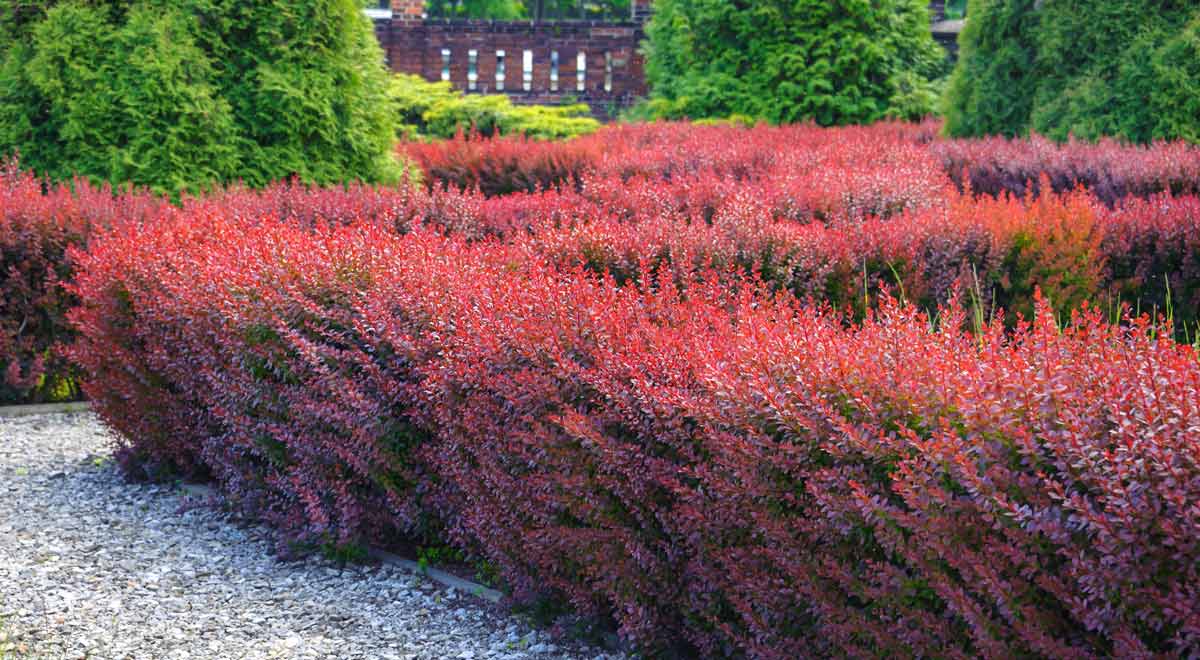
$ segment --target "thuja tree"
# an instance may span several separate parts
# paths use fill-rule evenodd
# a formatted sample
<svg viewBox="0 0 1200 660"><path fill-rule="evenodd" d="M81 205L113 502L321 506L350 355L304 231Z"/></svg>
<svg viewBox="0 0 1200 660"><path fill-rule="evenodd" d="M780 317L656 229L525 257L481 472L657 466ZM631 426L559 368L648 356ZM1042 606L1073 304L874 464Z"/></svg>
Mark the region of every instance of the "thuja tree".
<svg viewBox="0 0 1200 660"><path fill-rule="evenodd" d="M945 52L932 40L927 3L922 0L766 0L750 3L740 0L657 0L647 31L647 74L652 91L651 112L659 116L701 118L742 114L778 122L813 120L824 125L865 122L888 116L917 117L932 111L937 98L932 81L944 73Z"/></svg>
<svg viewBox="0 0 1200 660"><path fill-rule="evenodd" d="M355 180L380 181L398 178L400 169L391 156L394 116L388 105L387 77L379 47L357 0L59 0L55 2L4 0L0 31L3 61L0 76L0 149L18 153L24 166L58 181L80 175L98 180L141 185L172 192L239 180L254 186L292 176L319 184Z"/></svg>
<svg viewBox="0 0 1200 660"><path fill-rule="evenodd" d="M966 28L960 38L960 59L946 91L945 106L947 132L957 136L992 134L1021 135L1032 130L1060 140L1073 136L1085 139L1114 136L1137 142L1165 139L1200 140L1200 9L1193 0L971 0Z"/></svg>

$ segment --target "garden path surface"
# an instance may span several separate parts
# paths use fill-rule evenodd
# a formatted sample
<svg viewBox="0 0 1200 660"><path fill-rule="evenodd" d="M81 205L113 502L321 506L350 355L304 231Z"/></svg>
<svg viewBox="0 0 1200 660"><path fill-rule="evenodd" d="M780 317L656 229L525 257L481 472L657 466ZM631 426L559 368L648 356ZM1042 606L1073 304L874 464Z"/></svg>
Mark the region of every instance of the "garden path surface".
<svg viewBox="0 0 1200 660"><path fill-rule="evenodd" d="M559 642L474 597L442 588L400 568L384 565L340 565L320 558L287 563L272 557L268 530L233 521L209 506L186 506L180 490L169 487L125 483L109 459L110 435L90 413L0 419L0 658L213 658L363 658L382 659L453 658L604 658L606 653L571 642Z"/></svg>

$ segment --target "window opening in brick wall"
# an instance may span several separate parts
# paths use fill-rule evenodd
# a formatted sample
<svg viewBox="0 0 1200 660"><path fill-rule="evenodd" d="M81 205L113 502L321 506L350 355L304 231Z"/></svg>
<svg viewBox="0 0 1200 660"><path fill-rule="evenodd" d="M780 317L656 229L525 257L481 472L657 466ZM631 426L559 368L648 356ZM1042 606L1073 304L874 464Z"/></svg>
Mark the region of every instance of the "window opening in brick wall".
<svg viewBox="0 0 1200 660"><path fill-rule="evenodd" d="M576 63L576 78L577 76L576 87L577 91L585 91L586 87L586 67L587 63L586 52L581 51L577 54Z"/></svg>
<svg viewBox="0 0 1200 660"><path fill-rule="evenodd" d="M477 90L478 73L478 69L477 65L478 61L478 51L473 49L468 51L468 89L472 91Z"/></svg>
<svg viewBox="0 0 1200 660"><path fill-rule="evenodd" d="M605 92L611 92L613 83L613 60L611 51L605 51L605 71L604 88Z"/></svg>
<svg viewBox="0 0 1200 660"><path fill-rule="evenodd" d="M391 0L373 0L364 4L364 10L368 17L375 19L388 19L392 17L393 13L391 9Z"/></svg>
<svg viewBox="0 0 1200 660"><path fill-rule="evenodd" d="M524 91L531 91L532 87L533 73L533 51L528 49L523 51L523 77L522 82Z"/></svg>
<svg viewBox="0 0 1200 660"><path fill-rule="evenodd" d="M559 54L557 50L552 50L550 54L550 65L549 82L551 91L558 91L559 85Z"/></svg>
<svg viewBox="0 0 1200 660"><path fill-rule="evenodd" d="M505 57L506 55L504 50L496 50L496 73L495 77L496 89L498 91L503 91L505 87Z"/></svg>
<svg viewBox="0 0 1200 660"><path fill-rule="evenodd" d="M451 62L451 51L448 49L441 49L442 68L441 73L441 81L451 81L451 72L450 68Z"/></svg>

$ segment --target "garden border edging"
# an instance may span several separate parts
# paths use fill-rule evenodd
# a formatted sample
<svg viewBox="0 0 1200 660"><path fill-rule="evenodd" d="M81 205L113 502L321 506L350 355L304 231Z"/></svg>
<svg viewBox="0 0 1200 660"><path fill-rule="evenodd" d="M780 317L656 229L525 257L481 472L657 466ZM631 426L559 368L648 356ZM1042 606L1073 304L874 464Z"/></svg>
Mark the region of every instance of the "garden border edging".
<svg viewBox="0 0 1200 660"><path fill-rule="evenodd" d="M378 548L370 547L367 552L368 556L382 563L402 568L406 571L430 578L444 586L461 591L493 603L499 603L504 595L499 591L460 577L433 567L424 567L415 561ZM185 483L180 486L188 495L206 498L213 496L216 492L212 487L202 484Z"/></svg>
<svg viewBox="0 0 1200 660"><path fill-rule="evenodd" d="M73 402L38 404L5 405L0 407L0 418L11 418L44 414L86 412L90 410L90 403L84 402Z"/></svg>

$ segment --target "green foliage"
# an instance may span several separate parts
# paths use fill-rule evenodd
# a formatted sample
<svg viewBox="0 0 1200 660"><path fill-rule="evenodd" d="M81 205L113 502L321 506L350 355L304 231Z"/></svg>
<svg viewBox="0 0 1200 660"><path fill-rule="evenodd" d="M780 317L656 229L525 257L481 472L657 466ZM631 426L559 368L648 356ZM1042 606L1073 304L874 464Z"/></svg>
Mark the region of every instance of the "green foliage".
<svg viewBox="0 0 1200 660"><path fill-rule="evenodd" d="M417 75L397 74L392 79L391 98L399 114L399 132L408 138L421 137L449 138L460 132L478 131L482 135L505 134L520 134L539 139L562 139L591 133L599 128L599 123L590 116L588 107L583 104L559 106L536 106L514 105L505 95L464 95L456 91L446 82L429 82Z"/></svg>
<svg viewBox="0 0 1200 660"><path fill-rule="evenodd" d="M937 93L932 81L944 74L945 53L931 38L927 4L921 0L776 0L749 4L735 0L659 0L647 29L647 75L653 94L644 111L657 118L722 117L741 113L778 123L811 120L827 125L872 121L887 116L918 117L931 113Z"/></svg>
<svg viewBox="0 0 1200 660"><path fill-rule="evenodd" d="M536 17L551 18L599 19L628 17L630 13L630 0L429 0L425 3L428 16L443 18L463 18L505 20L531 19Z"/></svg>
<svg viewBox="0 0 1200 660"><path fill-rule="evenodd" d="M324 184L354 180L395 181L402 171L391 155L394 116L388 107L387 75L369 23L356 0L325 0L303 3L263 0L250 3L227 0L137 1L63 0L34 7L26 0L4 0L1 24L0 150L20 153L22 164L57 181L81 175L97 180L141 185L169 193L239 180L255 186L291 176Z"/></svg>
<svg viewBox="0 0 1200 660"><path fill-rule="evenodd" d="M755 126L759 123L755 118L739 114L735 114L722 118L706 118L697 120L692 123L697 125L716 126L733 126L747 128Z"/></svg>
<svg viewBox="0 0 1200 660"><path fill-rule="evenodd" d="M1197 139L1200 128L1196 91L1200 90L1197 27L1200 23L1200 8L1182 0L1081 0L1074 2L1051 2L1039 0L971 0L969 19L960 40L960 58L944 97L947 133L957 136L994 134L1023 135L1032 130L1058 140L1074 137L1091 140L1110 135L1136 142L1147 142L1158 139Z"/></svg>
<svg viewBox="0 0 1200 660"><path fill-rule="evenodd" d="M429 0L426 4L426 10L430 16L445 17L490 19L499 20L513 20L521 18L525 15L525 9L523 3L519 0Z"/></svg>
<svg viewBox="0 0 1200 660"><path fill-rule="evenodd" d="M958 63L948 83L944 112L947 131L956 134L1019 134L1027 122L1032 103L1031 73L1035 64L1030 36L1034 16L1031 11L1035 0L1003 0L999 2L975 2L969 6L970 18L959 38L960 49Z"/></svg>

